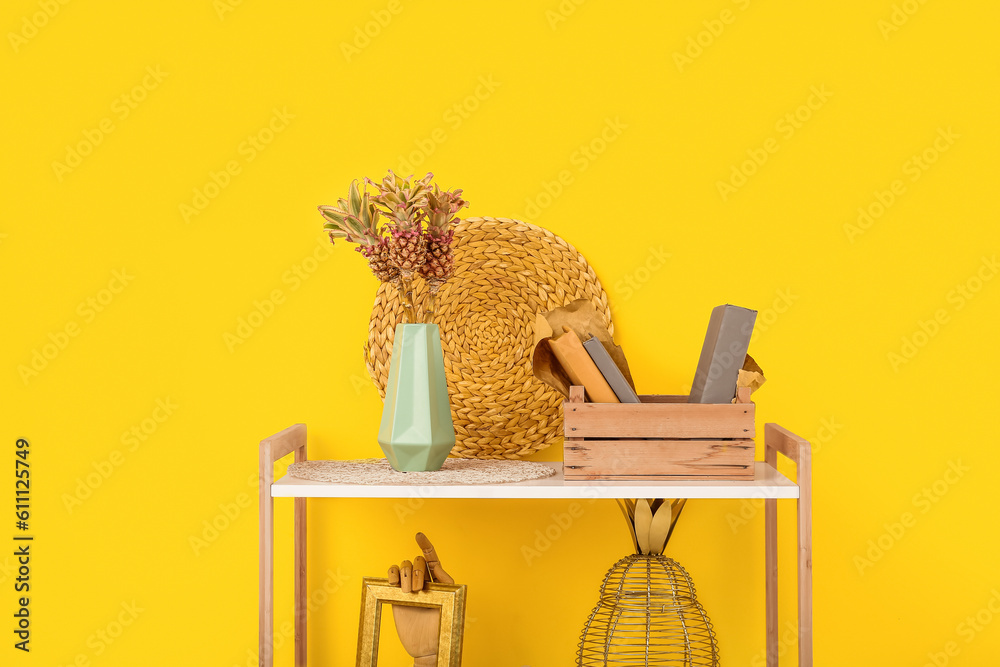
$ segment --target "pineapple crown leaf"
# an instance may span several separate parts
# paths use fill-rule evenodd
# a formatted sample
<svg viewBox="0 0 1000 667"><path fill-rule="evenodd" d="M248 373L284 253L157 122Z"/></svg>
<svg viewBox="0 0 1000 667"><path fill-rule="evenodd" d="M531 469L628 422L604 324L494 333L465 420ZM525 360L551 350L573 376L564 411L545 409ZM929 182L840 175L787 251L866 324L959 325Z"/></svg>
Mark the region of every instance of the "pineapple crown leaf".
<svg viewBox="0 0 1000 667"><path fill-rule="evenodd" d="M428 222L429 226L443 229L460 221L454 214L462 208L468 206L468 202L462 199L462 189L456 189L452 191L443 190L435 183L433 191L429 191L426 197Z"/></svg>
<svg viewBox="0 0 1000 667"><path fill-rule="evenodd" d="M367 179L365 181L375 186L376 194L372 197L375 203L385 215L393 219L399 228L412 228L425 220L426 216L426 199L432 174L428 173L424 178L417 180L411 176L406 178L400 177L390 170L379 184Z"/></svg>
<svg viewBox="0 0 1000 667"><path fill-rule="evenodd" d="M349 191L349 199L339 199L336 206L319 206L318 209L325 220L324 229L330 230L331 239L342 238L350 242L368 245L377 243L382 234L378 226L379 214L367 191L362 194L355 179L351 184Z"/></svg>
<svg viewBox="0 0 1000 667"><path fill-rule="evenodd" d="M676 500L652 499L619 500L619 505L627 522L636 552L642 554L651 554L662 553L667 545L681 513L686 503L686 499Z"/></svg>
<svg viewBox="0 0 1000 667"><path fill-rule="evenodd" d="M360 212L362 205L362 201L358 187L358 181L354 180L351 184L349 193L350 199L350 205L352 213L356 215Z"/></svg>
<svg viewBox="0 0 1000 667"><path fill-rule="evenodd" d="M343 239L358 245L357 250L368 259L369 265L376 277L383 281L392 281L417 274L424 276L433 292L450 278L454 269L454 256L451 247L454 236L453 225L461 220L454 214L469 204L462 197L462 189L444 190L433 182L434 174L429 172L419 179L412 175L404 177L389 170L379 182L368 178L351 181L347 199L338 199L335 205L318 207L331 240Z"/></svg>

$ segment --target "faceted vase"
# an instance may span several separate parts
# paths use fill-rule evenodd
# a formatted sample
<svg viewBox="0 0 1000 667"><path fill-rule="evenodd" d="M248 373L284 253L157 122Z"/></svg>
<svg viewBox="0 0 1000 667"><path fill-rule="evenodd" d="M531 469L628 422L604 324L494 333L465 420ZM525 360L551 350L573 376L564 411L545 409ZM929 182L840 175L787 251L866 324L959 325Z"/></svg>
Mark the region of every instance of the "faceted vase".
<svg viewBox="0 0 1000 667"><path fill-rule="evenodd" d="M455 433L451 416L439 329L436 324L400 324L396 326L378 442L394 470L407 472L439 470L455 444Z"/></svg>

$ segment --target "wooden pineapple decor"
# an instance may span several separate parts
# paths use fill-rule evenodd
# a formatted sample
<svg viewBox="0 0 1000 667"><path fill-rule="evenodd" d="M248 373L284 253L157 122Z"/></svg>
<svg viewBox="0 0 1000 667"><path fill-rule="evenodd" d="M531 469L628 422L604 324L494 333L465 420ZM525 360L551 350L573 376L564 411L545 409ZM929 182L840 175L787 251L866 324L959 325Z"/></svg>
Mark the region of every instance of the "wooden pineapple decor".
<svg viewBox="0 0 1000 667"><path fill-rule="evenodd" d="M654 500L618 500L630 531L636 552L618 561L607 573L601 587L600 598L585 624L578 648L576 664L581 667L640 665L663 667L716 667L719 663L717 642L711 622L698 600L690 577L680 564L662 554L686 501Z"/></svg>

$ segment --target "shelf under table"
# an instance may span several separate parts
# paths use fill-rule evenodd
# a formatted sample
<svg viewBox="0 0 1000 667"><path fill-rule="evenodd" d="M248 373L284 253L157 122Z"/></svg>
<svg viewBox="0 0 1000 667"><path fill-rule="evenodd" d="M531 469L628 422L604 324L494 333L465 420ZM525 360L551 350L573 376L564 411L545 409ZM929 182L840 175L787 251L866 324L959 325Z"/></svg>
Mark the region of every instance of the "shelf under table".
<svg viewBox="0 0 1000 667"><path fill-rule="evenodd" d="M294 543L295 667L307 667L307 621L310 597L307 585L307 497L342 498L541 499L691 498L696 499L764 499L766 665L777 667L785 640L779 636L778 593L778 499L795 499L797 538L798 658L799 667L812 667L812 617L813 597L812 574L812 450L809 442L775 423L764 424L764 461L755 463L754 481L565 481L561 462L546 462L556 473L546 479L510 484L463 485L368 485L315 482L288 477L274 480L274 464L292 453L296 462L307 461L306 426L300 422L260 442L259 583L259 666L273 667L274 649L274 497L294 497ZM779 453L795 464L797 484L776 470Z"/></svg>
<svg viewBox="0 0 1000 667"><path fill-rule="evenodd" d="M555 475L544 479L516 483L461 485L378 485L344 484L303 480L286 475L271 484L271 497L385 498L464 499L538 499L655 498L731 499L746 498L799 499L799 486L765 462L755 462L755 479L751 481L680 481L664 482L630 481L566 481L563 476L561 462L542 462L555 469Z"/></svg>

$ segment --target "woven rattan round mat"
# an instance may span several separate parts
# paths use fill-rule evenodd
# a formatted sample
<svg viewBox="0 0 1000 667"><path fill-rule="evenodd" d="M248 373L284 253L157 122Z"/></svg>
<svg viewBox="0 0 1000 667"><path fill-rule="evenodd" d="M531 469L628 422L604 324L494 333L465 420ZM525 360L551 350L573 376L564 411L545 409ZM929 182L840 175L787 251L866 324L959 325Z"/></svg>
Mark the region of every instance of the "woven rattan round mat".
<svg viewBox="0 0 1000 667"><path fill-rule="evenodd" d="M531 366L535 315L585 297L591 301L613 334L608 298L592 268L571 244L541 227L506 218L468 218L455 227L455 276L441 288L436 321L440 326L456 442L452 455L465 458L514 459L531 454L562 438L561 394L534 378ZM403 320L398 290L384 282L377 292L365 348L366 366L379 392L384 399L395 325Z"/></svg>
<svg viewBox="0 0 1000 667"><path fill-rule="evenodd" d="M479 461L450 458L446 460L441 470L430 472L398 472L384 459L339 460L317 460L294 463L288 467L288 474L294 477L312 481L367 485L442 485L514 483L544 478L554 474L554 468L540 463L524 461Z"/></svg>

